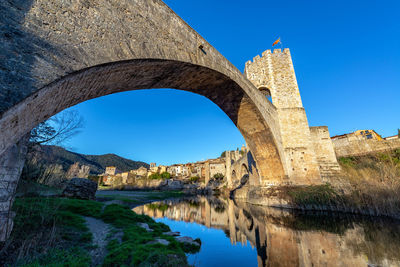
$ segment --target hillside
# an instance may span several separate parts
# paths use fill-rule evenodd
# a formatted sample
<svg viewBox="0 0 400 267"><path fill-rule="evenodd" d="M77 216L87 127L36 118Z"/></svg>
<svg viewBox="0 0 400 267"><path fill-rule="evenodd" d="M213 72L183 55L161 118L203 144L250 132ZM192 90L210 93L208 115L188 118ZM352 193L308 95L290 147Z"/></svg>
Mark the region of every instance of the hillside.
<svg viewBox="0 0 400 267"><path fill-rule="evenodd" d="M96 155L86 155L73 152L67 150L63 148L56 146L49 146L45 145L41 146L40 150L35 153L35 155L39 162L46 165L49 164L58 164L62 166L64 171L68 170L70 166L76 162L90 167L90 174L100 174L104 172L106 166L116 166L118 170L123 172L138 168L142 166L148 168L149 164L139 161L135 161L128 159L124 158L114 154Z"/></svg>

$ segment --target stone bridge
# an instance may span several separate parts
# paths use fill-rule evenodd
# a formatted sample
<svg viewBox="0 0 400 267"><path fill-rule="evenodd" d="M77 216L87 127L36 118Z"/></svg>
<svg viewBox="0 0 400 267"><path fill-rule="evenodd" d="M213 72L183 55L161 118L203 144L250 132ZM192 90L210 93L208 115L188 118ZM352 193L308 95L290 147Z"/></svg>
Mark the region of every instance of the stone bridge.
<svg viewBox="0 0 400 267"><path fill-rule="evenodd" d="M246 151L243 155L239 155L239 151L225 151L225 157L226 163L225 161L226 170L225 174L228 188L233 189L237 188L245 184L249 181L259 180L259 172L258 174L256 163L250 151Z"/></svg>
<svg viewBox="0 0 400 267"><path fill-rule="evenodd" d="M87 100L106 95L130 90L160 88L170 88L188 91L207 97L222 109L237 127L245 139L257 165L258 178L249 180L253 186L285 183L302 184L321 183L321 178L313 144L304 110L302 106L289 50L266 51L262 57L258 56L246 64L245 76L237 69L202 37L160 0L28 0L24 1L10 0L0 2L0 164L0 213L8 213L21 169L24 151L22 139L39 123L67 108ZM273 104L264 96L267 92L272 98ZM0 221L0 225L5 225L5 221Z"/></svg>

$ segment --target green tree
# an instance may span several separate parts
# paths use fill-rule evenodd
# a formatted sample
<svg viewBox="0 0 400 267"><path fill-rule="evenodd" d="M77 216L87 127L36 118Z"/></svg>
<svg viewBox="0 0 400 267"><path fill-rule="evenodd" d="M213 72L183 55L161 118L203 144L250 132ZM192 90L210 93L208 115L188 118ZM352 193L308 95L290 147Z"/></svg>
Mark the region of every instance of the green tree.
<svg viewBox="0 0 400 267"><path fill-rule="evenodd" d="M152 180L161 179L161 175L158 173L153 173L155 174L151 174L149 177L149 179L154 179Z"/></svg>
<svg viewBox="0 0 400 267"><path fill-rule="evenodd" d="M165 172L161 173L161 178L164 179L170 179L171 178L171 174L168 172Z"/></svg>
<svg viewBox="0 0 400 267"><path fill-rule="evenodd" d="M226 157L226 151L224 151L222 152L220 157L222 158Z"/></svg>
<svg viewBox="0 0 400 267"><path fill-rule="evenodd" d="M217 180L222 180L224 177L225 176L221 173L218 173L214 174L213 178Z"/></svg>
<svg viewBox="0 0 400 267"><path fill-rule="evenodd" d="M199 176L192 176L194 177L190 177L189 181L193 183L197 182L201 179L200 178Z"/></svg>

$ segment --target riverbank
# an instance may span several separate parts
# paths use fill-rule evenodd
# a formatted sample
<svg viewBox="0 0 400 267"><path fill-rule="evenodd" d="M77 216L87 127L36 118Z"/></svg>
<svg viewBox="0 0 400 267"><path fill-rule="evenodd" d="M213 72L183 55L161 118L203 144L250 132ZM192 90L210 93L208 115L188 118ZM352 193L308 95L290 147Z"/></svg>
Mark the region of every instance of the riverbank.
<svg viewBox="0 0 400 267"><path fill-rule="evenodd" d="M140 190L123 191L117 190L98 190L96 193L96 200L101 202L108 203L114 203L128 206L133 207L156 201L172 198L182 197L186 195L184 192L175 190L176 191L162 191Z"/></svg>
<svg viewBox="0 0 400 267"><path fill-rule="evenodd" d="M400 149L389 152L356 157L339 158L339 162L342 170L340 174L326 183L321 185L301 186L282 186L261 188L257 187L252 188L247 186L233 192L231 196L235 199L245 199L248 203L273 207L306 210L314 210L343 212L376 216L385 216L400 219Z"/></svg>
<svg viewBox="0 0 400 267"><path fill-rule="evenodd" d="M104 203L97 201L70 199L55 197L20 197L15 200L13 209L16 213L14 229L9 240L0 245L0 266L7 266L124 266L188 266L185 253L198 251L199 246L179 242L170 232L169 227L161 223L157 223L147 215L138 215L125 205L105 203L111 201L110 197ZM181 194L177 192L141 192L134 200L135 205L145 204L152 199L167 199ZM108 192L114 199L124 197L117 193Z"/></svg>

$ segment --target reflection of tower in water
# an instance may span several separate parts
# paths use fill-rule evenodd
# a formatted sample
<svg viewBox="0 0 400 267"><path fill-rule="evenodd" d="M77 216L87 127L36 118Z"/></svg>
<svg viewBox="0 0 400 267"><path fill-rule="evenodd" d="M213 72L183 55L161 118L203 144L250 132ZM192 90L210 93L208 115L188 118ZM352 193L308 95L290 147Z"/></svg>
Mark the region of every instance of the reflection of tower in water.
<svg viewBox="0 0 400 267"><path fill-rule="evenodd" d="M167 217L172 220L187 221L193 221L211 228L220 229L225 232L232 245L238 245L239 241L243 246L247 245L247 241L256 249L258 267L276 266L366 266L370 263L369 259L375 256L371 251L375 253L379 250L380 242L369 242L369 251L359 251L358 245L366 243L363 225L353 226L348 226L341 235L322 230L324 226L318 226L319 221L314 219L295 216L287 210L280 210L240 203L236 203L229 199L214 199L208 200L204 197L199 197L189 201L165 201L163 205L154 204L135 208L134 211L140 214L146 214L153 217ZM392 260L387 260L387 264L381 266L400 266L400 259L396 258ZM313 228L305 230L298 230L295 225L318 227L316 232ZM384 245L391 248L386 251L393 251L396 247L388 242Z"/></svg>

